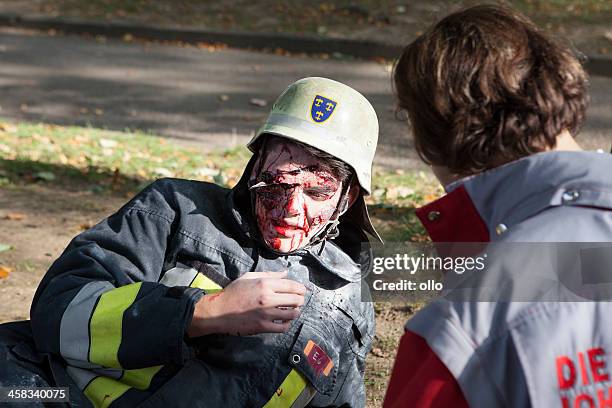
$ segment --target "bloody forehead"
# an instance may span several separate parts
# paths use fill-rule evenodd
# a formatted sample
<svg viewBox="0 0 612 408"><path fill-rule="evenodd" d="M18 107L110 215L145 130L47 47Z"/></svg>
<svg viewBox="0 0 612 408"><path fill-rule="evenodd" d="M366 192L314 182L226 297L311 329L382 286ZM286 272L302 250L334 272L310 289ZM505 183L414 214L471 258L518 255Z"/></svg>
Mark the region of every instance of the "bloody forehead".
<svg viewBox="0 0 612 408"><path fill-rule="evenodd" d="M268 183L277 183L284 182L287 176L298 176L305 172L311 173L326 183L338 182L330 167L322 159L315 156L299 145L294 143L274 139L265 145L267 146L262 153L260 164L256 170L258 174L254 174L258 180Z"/></svg>

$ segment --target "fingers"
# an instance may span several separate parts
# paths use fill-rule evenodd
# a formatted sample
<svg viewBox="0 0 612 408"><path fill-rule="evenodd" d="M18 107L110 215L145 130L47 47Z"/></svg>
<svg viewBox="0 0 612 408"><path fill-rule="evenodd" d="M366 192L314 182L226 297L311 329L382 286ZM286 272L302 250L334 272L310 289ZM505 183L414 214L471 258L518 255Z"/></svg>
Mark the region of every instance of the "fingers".
<svg viewBox="0 0 612 408"><path fill-rule="evenodd" d="M287 277L288 276L288 272L286 271L282 271L284 272L248 272L242 275L239 279L259 279L266 278L283 279Z"/></svg>
<svg viewBox="0 0 612 408"><path fill-rule="evenodd" d="M266 311L266 318L272 321L276 320L285 321L289 321L298 318L300 314L300 310L296 308L294 309L285 309L271 308Z"/></svg>
<svg viewBox="0 0 612 408"><path fill-rule="evenodd" d="M262 287L278 293L291 293L300 295L304 295L306 292L306 288L303 284L287 278L288 274L287 270L282 272L249 272L240 277L239 280L248 280L259 279L261 281L257 283L262 285Z"/></svg>
<svg viewBox="0 0 612 408"><path fill-rule="evenodd" d="M286 332L289 328L292 322L288 321L284 321L280 323L271 321L266 321L261 323L262 331L260 332L275 333L279 333Z"/></svg>
<svg viewBox="0 0 612 408"><path fill-rule="evenodd" d="M306 292L306 287L302 284L298 282L288 279L281 279L277 280L272 280L268 282L270 289L277 293L297 294L303 296Z"/></svg>
<svg viewBox="0 0 612 408"><path fill-rule="evenodd" d="M301 295L291 294L274 293L274 294L270 296L262 297L265 303L260 305L264 307L271 308L282 307L293 308L302 306L304 303L304 296Z"/></svg>

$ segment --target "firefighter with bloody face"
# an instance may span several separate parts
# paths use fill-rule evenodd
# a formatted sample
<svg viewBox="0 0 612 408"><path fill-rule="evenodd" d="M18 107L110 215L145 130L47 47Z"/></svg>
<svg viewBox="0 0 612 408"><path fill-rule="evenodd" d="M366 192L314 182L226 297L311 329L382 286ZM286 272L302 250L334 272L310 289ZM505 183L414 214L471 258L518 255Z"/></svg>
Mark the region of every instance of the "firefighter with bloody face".
<svg viewBox="0 0 612 408"><path fill-rule="evenodd" d="M249 185L261 240L272 249L281 253L289 253L326 238L335 238L340 216L356 203L366 231L379 238L369 220L362 195L369 193L371 164L377 139L377 124L374 111L366 100L350 95L350 101L356 106L339 106L338 102L316 92L316 86L328 86L336 92L338 83L320 77L299 81L283 93L275 104L267 122L249 144L252 149L257 149L259 155L252 170ZM365 115L354 114L361 110ZM294 125L300 120L300 126Z"/></svg>
<svg viewBox="0 0 612 408"><path fill-rule="evenodd" d="M0 386L68 386L73 406L133 407L285 407L326 406L365 407L364 365L374 337L374 310L371 302L362 302L361 279L372 259L368 235L378 238L367 213L364 197L371 190L371 167L379 132L375 111L363 95L343 84L324 78L306 78L290 85L278 99L265 123L248 145L253 154L239 182L231 189L201 181L162 178L148 186L114 214L75 237L41 282L32 306L32 321L0 325ZM30 363L15 362L12 350L18 350ZM52 372L36 362L52 362Z"/></svg>

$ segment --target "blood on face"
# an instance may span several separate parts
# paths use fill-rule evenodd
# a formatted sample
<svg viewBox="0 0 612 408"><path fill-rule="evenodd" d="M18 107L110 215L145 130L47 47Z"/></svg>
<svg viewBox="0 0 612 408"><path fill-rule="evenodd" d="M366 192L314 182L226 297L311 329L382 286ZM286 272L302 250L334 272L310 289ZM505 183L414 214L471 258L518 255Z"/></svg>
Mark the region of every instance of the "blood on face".
<svg viewBox="0 0 612 408"><path fill-rule="evenodd" d="M342 193L342 183L322 164L321 160L296 144L279 140L267 144L267 148L260 159L262 163L257 163L251 176L255 183L262 184L252 190L255 195L255 213L260 233L266 244L277 251L287 253L306 246L317 233L322 229L335 213Z"/></svg>

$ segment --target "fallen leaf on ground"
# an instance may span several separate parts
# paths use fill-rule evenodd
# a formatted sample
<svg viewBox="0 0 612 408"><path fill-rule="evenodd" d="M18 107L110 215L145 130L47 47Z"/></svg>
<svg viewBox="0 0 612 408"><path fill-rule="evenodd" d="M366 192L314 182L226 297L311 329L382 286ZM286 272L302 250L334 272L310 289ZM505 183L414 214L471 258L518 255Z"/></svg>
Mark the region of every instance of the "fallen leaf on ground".
<svg viewBox="0 0 612 408"><path fill-rule="evenodd" d="M174 173L167 169L162 167L159 167L154 169L154 173L155 173L160 176L165 177L174 177Z"/></svg>
<svg viewBox="0 0 612 408"><path fill-rule="evenodd" d="M429 236L425 234L414 234L410 237L410 241L413 242L426 242L430 240Z"/></svg>
<svg viewBox="0 0 612 408"><path fill-rule="evenodd" d="M51 172L47 172L43 171L44 172L40 172L33 174L34 178L38 180L51 181L55 180L55 174Z"/></svg>
<svg viewBox="0 0 612 408"><path fill-rule="evenodd" d="M104 148L108 148L111 149L117 147L118 143L117 141L110 139L100 139L99 142L100 146Z"/></svg>
<svg viewBox="0 0 612 408"><path fill-rule="evenodd" d="M405 198L415 193L415 190L411 188L403 186L391 186L393 187L389 187L386 194L386 198L390 199L401 198Z"/></svg>
<svg viewBox="0 0 612 408"><path fill-rule="evenodd" d="M8 267L1 265L0 266L0 279L3 279L8 277L12 271L12 269Z"/></svg>
<svg viewBox="0 0 612 408"><path fill-rule="evenodd" d="M13 248L11 245L5 244L1 244L0 242L0 252L2 252L10 250Z"/></svg>
<svg viewBox="0 0 612 408"><path fill-rule="evenodd" d="M220 170L219 173L214 176L213 179L213 180L216 184L225 185L227 181L227 178Z"/></svg>
<svg viewBox="0 0 612 408"><path fill-rule="evenodd" d="M225 184L228 188L233 188L238 183L238 179L234 178L229 178Z"/></svg>
<svg viewBox="0 0 612 408"><path fill-rule="evenodd" d="M204 49L210 52L214 52L220 50L227 49L227 44L217 43L213 43L199 42L195 45L200 49Z"/></svg>
<svg viewBox="0 0 612 408"><path fill-rule="evenodd" d="M251 99L250 100L250 104L260 107L264 107L267 106L267 101L263 99L257 98L253 98Z"/></svg>
<svg viewBox="0 0 612 408"><path fill-rule="evenodd" d="M202 167L195 170L194 174L198 176L208 176L212 177L218 174L219 173L219 169L206 167Z"/></svg>
<svg viewBox="0 0 612 408"><path fill-rule="evenodd" d="M16 133L18 129L17 128L16 126L8 123L0 123L0 130L3 131L10 133Z"/></svg>
<svg viewBox="0 0 612 408"><path fill-rule="evenodd" d="M388 354L383 352L381 348L377 347L373 347L371 351L371 354L377 357L388 357Z"/></svg>
<svg viewBox="0 0 612 408"><path fill-rule="evenodd" d="M372 193L372 198L376 199L380 199L381 198L385 195L386 191L386 189L382 188L376 188Z"/></svg>
<svg viewBox="0 0 612 408"><path fill-rule="evenodd" d="M423 198L424 202L429 203L429 202L437 200L439 197L439 195L433 194L425 194Z"/></svg>
<svg viewBox="0 0 612 408"><path fill-rule="evenodd" d="M115 168L114 170L112 179L111 184L115 186L118 184L119 184L121 175L120 170L119 168Z"/></svg>
<svg viewBox="0 0 612 408"><path fill-rule="evenodd" d="M25 214L21 213L14 212L12 213L7 213L3 218L7 220L20 221L28 217Z"/></svg>

